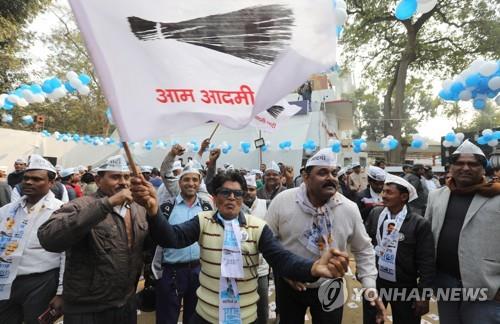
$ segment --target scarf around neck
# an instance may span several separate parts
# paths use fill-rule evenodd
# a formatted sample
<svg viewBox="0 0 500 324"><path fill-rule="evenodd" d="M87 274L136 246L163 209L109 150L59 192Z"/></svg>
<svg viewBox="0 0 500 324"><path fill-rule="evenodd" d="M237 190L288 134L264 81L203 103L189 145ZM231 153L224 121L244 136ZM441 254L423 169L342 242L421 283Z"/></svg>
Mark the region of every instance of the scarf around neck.
<svg viewBox="0 0 500 324"><path fill-rule="evenodd" d="M453 178L449 179L446 184L452 193L461 195L474 194L478 194L482 196L490 198L495 196L500 195L500 183L490 182L488 183L483 176L482 182L478 184L463 188L459 188L457 187Z"/></svg>

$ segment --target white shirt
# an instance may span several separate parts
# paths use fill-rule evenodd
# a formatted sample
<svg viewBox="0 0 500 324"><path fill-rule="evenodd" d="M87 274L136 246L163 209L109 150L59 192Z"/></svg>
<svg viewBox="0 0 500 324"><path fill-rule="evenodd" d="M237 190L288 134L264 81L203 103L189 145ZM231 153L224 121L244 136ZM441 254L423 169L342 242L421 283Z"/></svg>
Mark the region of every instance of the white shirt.
<svg viewBox="0 0 500 324"><path fill-rule="evenodd" d="M20 194L18 190L17 186L12 190L11 195L11 203L15 202L16 201L21 198ZM61 202L65 203L69 201L69 198L67 190L65 186L63 184L61 187L63 190L61 201Z"/></svg>
<svg viewBox="0 0 500 324"><path fill-rule="evenodd" d="M34 221L32 231L24 234L23 240L27 240L24 249L21 260L18 267L17 276L30 274L41 273L58 268L60 268L59 281L59 285L57 291L58 295L62 294L62 288L65 259L65 253L54 253L44 250L39 241L37 234L38 228L63 204L60 200L56 199L53 193L50 190L49 193L36 204L29 209L26 207L26 203L22 201L22 208L18 209L16 217L24 217L18 213L28 213L32 210L35 210L38 204L43 204L41 210L36 214L28 216ZM0 222L4 222L5 219L10 216L9 212L14 202L0 208ZM20 198L25 199L26 195Z"/></svg>

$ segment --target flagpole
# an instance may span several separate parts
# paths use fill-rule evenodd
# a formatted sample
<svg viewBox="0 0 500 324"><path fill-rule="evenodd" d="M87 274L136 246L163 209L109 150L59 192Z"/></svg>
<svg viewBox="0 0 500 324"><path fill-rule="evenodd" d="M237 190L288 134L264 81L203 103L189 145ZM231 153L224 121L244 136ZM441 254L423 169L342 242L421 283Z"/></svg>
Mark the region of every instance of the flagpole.
<svg viewBox="0 0 500 324"><path fill-rule="evenodd" d="M132 173L132 175L137 176L140 174L139 170L133 159L130 149L127 142L122 142L123 147L125 151L127 159L129 163L129 167Z"/></svg>
<svg viewBox="0 0 500 324"><path fill-rule="evenodd" d="M212 138L219 127L220 125L218 122L216 126L214 129L211 134L209 138L209 142L210 140L211 142Z"/></svg>

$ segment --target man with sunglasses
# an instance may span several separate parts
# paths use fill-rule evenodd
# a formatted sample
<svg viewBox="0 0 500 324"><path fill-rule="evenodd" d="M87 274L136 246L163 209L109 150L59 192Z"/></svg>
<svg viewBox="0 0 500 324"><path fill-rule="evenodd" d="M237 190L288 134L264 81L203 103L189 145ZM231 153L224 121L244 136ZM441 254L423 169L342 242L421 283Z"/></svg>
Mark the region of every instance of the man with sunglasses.
<svg viewBox="0 0 500 324"><path fill-rule="evenodd" d="M377 270L375 264L375 257L370 238L365 229L360 213L356 204L337 192L336 167L336 157L329 147L319 151L307 161L304 182L300 187L288 190L280 194L271 202L266 217L267 223L281 243L286 249L309 260L315 260L321 257L328 249L333 247L342 251L347 251L348 244L355 257L358 277L364 288L376 289ZM276 279L277 302L281 310L280 315L281 322L289 324L303 323L306 312L309 307L314 323L330 324L342 322L342 307L325 311L323 307L326 296L322 295L320 287L325 281L321 279L310 284L295 280L284 275ZM378 308L377 318L378 322L383 321L385 310L382 302L378 299L372 302Z"/></svg>
<svg viewBox="0 0 500 324"><path fill-rule="evenodd" d="M500 184L487 183L484 176L487 160L481 149L466 139L450 157L450 176L445 186L429 193L428 204L425 217L430 221L436 245L436 276L435 285L439 288L487 288L486 300L471 300L470 296L461 296L461 301L448 301L438 300L439 322L444 324L459 323L500 323L500 188Z"/></svg>
<svg viewBox="0 0 500 324"><path fill-rule="evenodd" d="M181 248L199 242L201 259L200 286L197 291L198 303L191 323L254 323L257 318L257 305L258 297L257 288L259 253L282 275L301 281L313 281L320 277L342 277L347 269L348 255L335 249L327 249L322 257L313 262L297 256L281 247L264 221L256 217L241 212L243 197L247 188L245 180L239 173L230 171L216 175L213 181L217 211L200 212L195 218L181 224L171 225L165 220L159 207L154 188L143 179L133 178L131 190L135 201L146 207L152 236L162 247Z"/></svg>

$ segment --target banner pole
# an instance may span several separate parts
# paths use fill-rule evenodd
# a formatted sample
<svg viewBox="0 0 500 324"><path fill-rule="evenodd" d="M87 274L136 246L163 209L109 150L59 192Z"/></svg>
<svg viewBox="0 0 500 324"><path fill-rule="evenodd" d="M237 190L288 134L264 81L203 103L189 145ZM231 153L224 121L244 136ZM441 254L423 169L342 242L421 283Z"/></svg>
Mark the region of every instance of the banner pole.
<svg viewBox="0 0 500 324"><path fill-rule="evenodd" d="M211 141L215 133L219 127L220 125L218 122L216 126L214 129L211 134L209 138L209 141Z"/></svg>
<svg viewBox="0 0 500 324"><path fill-rule="evenodd" d="M127 158L129 163L129 167L131 171L133 176L138 176L141 174L137 166L134 161L129 147L127 142L122 142L123 147L125 151L126 155Z"/></svg>

